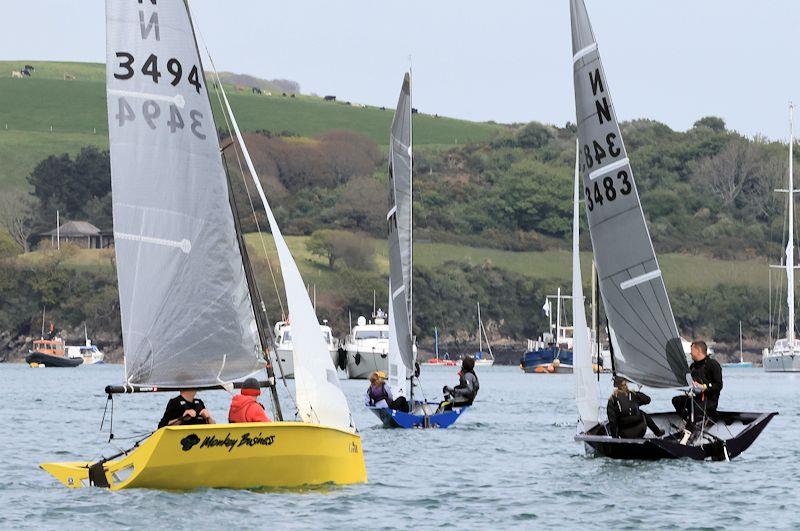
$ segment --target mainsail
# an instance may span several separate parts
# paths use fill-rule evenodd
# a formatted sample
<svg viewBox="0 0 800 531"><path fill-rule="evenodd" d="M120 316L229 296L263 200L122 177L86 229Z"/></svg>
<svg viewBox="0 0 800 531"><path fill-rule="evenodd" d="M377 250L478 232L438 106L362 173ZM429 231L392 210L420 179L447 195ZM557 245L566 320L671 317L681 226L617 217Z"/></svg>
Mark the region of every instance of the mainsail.
<svg viewBox="0 0 800 531"><path fill-rule="evenodd" d="M610 324L615 330L622 356L616 359L617 372L638 383L656 387L686 386L688 367L642 209L633 175L623 141L593 32L583 0L570 0L576 108L585 204L604 305Z"/></svg>
<svg viewBox="0 0 800 531"><path fill-rule="evenodd" d="M185 387L202 387L241 378L265 366L229 201L228 185L221 160L217 134L189 14L183 1L138 2L107 0L107 94L116 258L126 365L126 381L130 384Z"/></svg>
<svg viewBox="0 0 800 531"><path fill-rule="evenodd" d="M579 155L576 151L576 161L574 183L574 193L572 259L573 335L573 349L574 359L573 369L576 385L576 401L580 418L584 431L589 430L598 423L599 403L597 395L597 386L592 365L592 356L590 348L589 333L586 320L580 264L579 242L580 232L580 202L581 190L579 166Z"/></svg>
<svg viewBox="0 0 800 531"><path fill-rule="evenodd" d="M387 218L387 229L389 245L390 278L389 283L389 377L390 383L398 392L405 387L405 379L414 372L413 340L411 332L411 203L411 109L410 76L407 72L404 79L390 135L389 178L390 197Z"/></svg>

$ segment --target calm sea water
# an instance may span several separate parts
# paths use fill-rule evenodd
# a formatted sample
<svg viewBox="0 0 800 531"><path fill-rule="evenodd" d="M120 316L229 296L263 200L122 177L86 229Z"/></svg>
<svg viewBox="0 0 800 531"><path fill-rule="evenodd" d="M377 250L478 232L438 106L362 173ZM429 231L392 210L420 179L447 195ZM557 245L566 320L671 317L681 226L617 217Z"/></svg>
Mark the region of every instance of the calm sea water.
<svg viewBox="0 0 800 531"><path fill-rule="evenodd" d="M122 381L122 366L89 366L76 369L35 369L0 364L2 407L0 420L0 527L7 528L73 529L80 528L276 528L280 529L529 528L593 526L603 528L799 528L800 520L800 446L798 376L764 373L759 369L726 371L722 403L726 409L781 411L750 450L730 463L681 461L625 462L586 457L581 446L573 442L576 416L571 375L526 375L513 366L478 369L482 388L477 403L451 430L386 430L361 406L364 381L343 381L362 436L369 477L369 484L292 493L210 490L175 493L141 490L114 492L97 489L67 490L36 466L43 461L85 459L115 451L98 430L105 402L104 385ZM113 427L117 437L149 431L159 419L168 396L162 394L118 397ZM431 396L456 379L454 368L427 369L424 385ZM222 391L200 394L219 419L227 414L228 396ZM668 408L670 392L655 392L651 411ZM608 389L608 377L604 377L604 394Z"/></svg>

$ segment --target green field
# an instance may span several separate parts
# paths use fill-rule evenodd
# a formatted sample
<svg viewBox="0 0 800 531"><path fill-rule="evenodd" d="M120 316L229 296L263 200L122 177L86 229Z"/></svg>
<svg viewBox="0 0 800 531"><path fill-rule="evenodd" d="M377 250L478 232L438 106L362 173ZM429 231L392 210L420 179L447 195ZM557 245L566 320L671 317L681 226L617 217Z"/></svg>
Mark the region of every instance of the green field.
<svg viewBox="0 0 800 531"><path fill-rule="evenodd" d="M415 265L434 267L449 261L454 261L476 265L488 263L496 267L534 278L559 282L568 290L571 282L571 253L564 251L529 252L515 252L432 243L415 244ZM680 254L665 254L659 257L667 288L704 288L720 284L748 286L766 290L768 286L768 267L765 260L742 260L730 261ZM288 236L286 240L306 282L315 284L322 290L335 289L338 281L337 272L328 268L326 260L307 251L305 244L308 238L303 236ZM65 262L76 269L90 269L98 267L110 267L110 255L108 251L79 250ZM375 262L378 271L388 275L387 245L385 241L373 239L376 252ZM246 238L252 261L263 261L264 254L261 240L257 234L247 234ZM273 266L277 268L278 260L271 234L264 234L264 244ZM29 264L36 263L43 259L45 253L38 251L17 257L18 263ZM582 255L582 266L585 282L589 282L591 255L585 251Z"/></svg>
<svg viewBox="0 0 800 531"><path fill-rule="evenodd" d="M38 161L50 154L75 153L81 145L106 146L108 130L104 86L105 72L102 64L26 61L0 61L0 189L24 187L26 177ZM304 136L313 136L335 129L353 130L366 135L380 145L388 144L388 132L392 117L392 109L350 106L340 102L325 102L320 98L308 96L284 97L276 93L271 96L253 94L248 90L240 91L227 86L230 101L242 129L246 131L261 129L277 132L287 131ZM491 138L503 130L503 126L418 114L414 118L414 139L416 145L445 146ZM33 64L37 68L32 78L11 79L11 71L18 69L25 64ZM75 80L67 81L63 79L65 73L75 76ZM392 101L394 95L387 95L387 102ZM212 94L216 114L216 97Z"/></svg>

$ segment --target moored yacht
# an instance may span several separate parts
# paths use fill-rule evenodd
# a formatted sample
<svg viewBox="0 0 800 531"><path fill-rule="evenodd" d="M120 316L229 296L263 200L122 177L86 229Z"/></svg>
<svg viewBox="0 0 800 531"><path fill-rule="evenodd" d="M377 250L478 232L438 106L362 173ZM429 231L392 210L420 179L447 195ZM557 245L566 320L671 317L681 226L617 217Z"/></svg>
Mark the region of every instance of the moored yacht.
<svg viewBox="0 0 800 531"><path fill-rule="evenodd" d="M768 372L800 372L800 342L795 338L794 297L794 220L793 147L794 140L793 131L793 116L794 106L790 104L789 172L787 189L777 191L788 193L787 207L788 219L787 229L788 233L787 243L785 251L785 263L779 266L772 266L785 270L787 282L787 314L785 330L785 338L777 339L773 347L764 349L762 360L764 370Z"/></svg>
<svg viewBox="0 0 800 531"><path fill-rule="evenodd" d="M372 321L368 322L365 317L360 316L347 339L345 348L347 353L347 370L349 378L358 379L366 379L373 371L382 371L388 374L389 326L384 312L379 309L374 315Z"/></svg>
<svg viewBox="0 0 800 531"><path fill-rule="evenodd" d="M294 378L293 341L292 343L291 326L288 322L280 321L275 324L274 330L276 346L276 353L280 361L279 368L285 378ZM339 370L339 378L346 377L344 370L344 363L340 364L338 349L339 347L339 342L333 335L331 327L327 325L327 321L323 320L323 324L319 326L335 367Z"/></svg>

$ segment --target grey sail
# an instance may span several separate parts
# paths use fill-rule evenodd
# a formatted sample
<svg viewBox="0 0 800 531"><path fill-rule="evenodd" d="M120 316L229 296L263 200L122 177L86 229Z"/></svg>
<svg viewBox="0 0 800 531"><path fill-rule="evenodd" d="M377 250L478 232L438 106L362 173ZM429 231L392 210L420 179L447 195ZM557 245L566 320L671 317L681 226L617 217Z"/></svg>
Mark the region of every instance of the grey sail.
<svg viewBox="0 0 800 531"><path fill-rule="evenodd" d="M402 274L402 281L405 288L405 296L408 308L407 313L410 321L413 312L412 291L412 140L411 80L410 73L405 73L402 86L391 128L389 152L389 173L391 193L393 196L390 200L396 208L396 224ZM395 283L395 287L400 285Z"/></svg>
<svg viewBox="0 0 800 531"><path fill-rule="evenodd" d="M615 354L617 372L638 383L655 387L677 387L686 385L688 368L661 273L641 206L636 185L621 134L592 29L583 0L570 0L576 109L576 117L580 147L580 166L585 204L604 306L611 326L615 331L619 346Z"/></svg>
<svg viewBox="0 0 800 531"><path fill-rule="evenodd" d="M203 71L187 8L183 0L133 1L107 0L107 94L116 256L127 383L143 385L201 387L240 378L264 367L259 339L237 239L225 175Z"/></svg>
<svg viewBox="0 0 800 531"><path fill-rule="evenodd" d="M404 80L390 134L389 193L389 210L387 216L387 230L389 245L390 283L390 332L393 336L390 342L390 350L396 346L403 364L409 372L414 370L413 343L410 327L411 276L411 110L410 77L407 73Z"/></svg>

